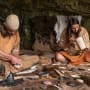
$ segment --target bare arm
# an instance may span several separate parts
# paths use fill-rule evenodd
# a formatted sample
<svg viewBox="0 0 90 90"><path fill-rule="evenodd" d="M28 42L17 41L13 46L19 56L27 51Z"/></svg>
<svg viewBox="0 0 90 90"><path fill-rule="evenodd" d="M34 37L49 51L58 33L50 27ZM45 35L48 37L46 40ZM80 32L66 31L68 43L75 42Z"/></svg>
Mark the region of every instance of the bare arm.
<svg viewBox="0 0 90 90"><path fill-rule="evenodd" d="M0 52L0 58L5 61L9 61L13 64L17 64L19 60L19 59L14 56L10 54L7 54L1 51Z"/></svg>
<svg viewBox="0 0 90 90"><path fill-rule="evenodd" d="M0 58L6 61L10 61L12 59L12 55L7 54L1 51L0 52Z"/></svg>

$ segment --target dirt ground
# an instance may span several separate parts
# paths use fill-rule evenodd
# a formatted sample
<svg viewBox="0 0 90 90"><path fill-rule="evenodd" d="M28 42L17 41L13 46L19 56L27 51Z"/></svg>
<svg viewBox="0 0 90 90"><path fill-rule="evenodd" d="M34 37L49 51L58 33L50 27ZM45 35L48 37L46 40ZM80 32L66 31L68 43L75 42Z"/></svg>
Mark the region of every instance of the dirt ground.
<svg viewBox="0 0 90 90"><path fill-rule="evenodd" d="M32 66L34 68L30 68L28 69L32 71L29 71L25 70L23 70L28 72L24 73L23 74L18 72L19 73L14 73L14 83L10 82L12 83L8 84L7 81L8 80L0 81L0 90L90 90L90 63L84 63L77 66L69 66L65 64L59 63L61 62L52 63L52 61L51 61L54 56L54 54L48 54L50 53L46 54L46 53L42 55L39 52L39 56L40 62ZM35 53L32 53L31 55L33 54L34 56ZM29 55L31 52L28 52Z"/></svg>

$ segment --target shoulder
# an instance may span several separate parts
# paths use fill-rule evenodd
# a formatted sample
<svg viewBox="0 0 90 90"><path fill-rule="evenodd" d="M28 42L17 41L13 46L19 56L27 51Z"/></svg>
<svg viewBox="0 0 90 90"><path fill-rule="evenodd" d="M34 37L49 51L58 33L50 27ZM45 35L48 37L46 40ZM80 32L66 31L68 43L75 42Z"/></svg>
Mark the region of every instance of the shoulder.
<svg viewBox="0 0 90 90"><path fill-rule="evenodd" d="M87 29L84 27L80 27L81 31L79 32L82 34L88 33Z"/></svg>
<svg viewBox="0 0 90 90"><path fill-rule="evenodd" d="M86 28L81 26L81 28L80 26L81 31L87 31L87 29Z"/></svg>
<svg viewBox="0 0 90 90"><path fill-rule="evenodd" d="M19 36L19 31L18 32L17 30L16 35Z"/></svg>

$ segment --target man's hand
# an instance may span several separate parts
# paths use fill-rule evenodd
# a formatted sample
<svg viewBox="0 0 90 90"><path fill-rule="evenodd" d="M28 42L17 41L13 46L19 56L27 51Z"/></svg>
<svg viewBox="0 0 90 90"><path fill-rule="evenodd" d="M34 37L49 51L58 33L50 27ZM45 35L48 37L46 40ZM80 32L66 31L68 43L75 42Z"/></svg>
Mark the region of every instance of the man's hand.
<svg viewBox="0 0 90 90"><path fill-rule="evenodd" d="M11 63L14 64L20 64L20 59L14 56L11 56Z"/></svg>

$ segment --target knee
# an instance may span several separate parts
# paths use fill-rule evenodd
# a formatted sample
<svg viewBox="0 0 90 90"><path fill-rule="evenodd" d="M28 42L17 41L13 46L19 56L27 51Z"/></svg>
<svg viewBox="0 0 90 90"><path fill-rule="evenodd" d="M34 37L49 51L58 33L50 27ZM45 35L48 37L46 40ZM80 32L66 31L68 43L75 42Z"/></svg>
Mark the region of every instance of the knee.
<svg viewBox="0 0 90 90"><path fill-rule="evenodd" d="M60 53L56 53L56 58L57 60L61 60L64 59L64 55L63 57Z"/></svg>
<svg viewBox="0 0 90 90"><path fill-rule="evenodd" d="M67 61L65 57L61 54L60 53L56 53L56 57L55 57L57 62L58 61L59 61L63 63L67 63Z"/></svg>

